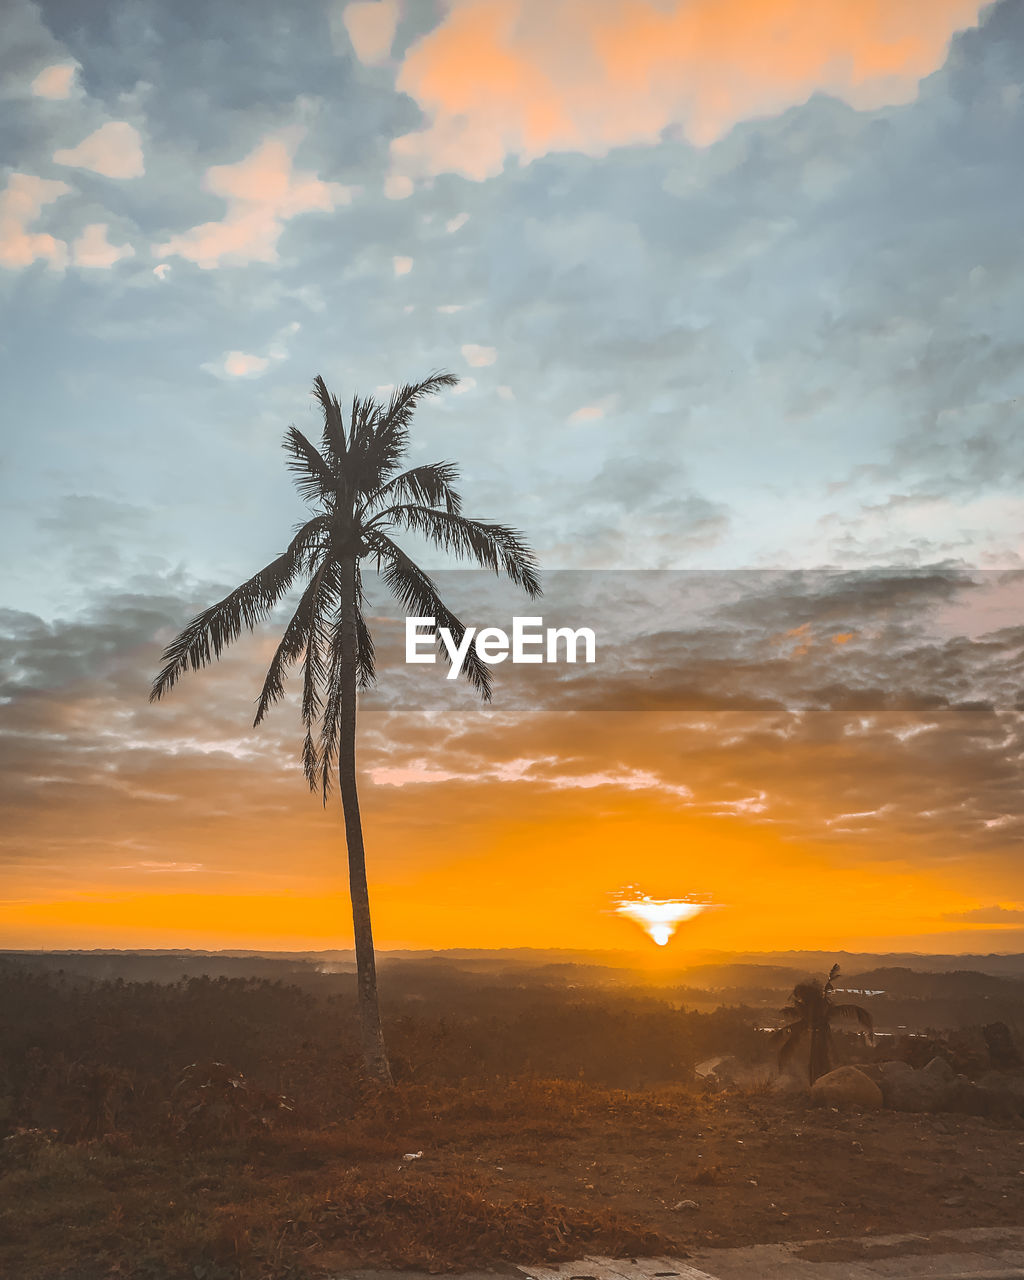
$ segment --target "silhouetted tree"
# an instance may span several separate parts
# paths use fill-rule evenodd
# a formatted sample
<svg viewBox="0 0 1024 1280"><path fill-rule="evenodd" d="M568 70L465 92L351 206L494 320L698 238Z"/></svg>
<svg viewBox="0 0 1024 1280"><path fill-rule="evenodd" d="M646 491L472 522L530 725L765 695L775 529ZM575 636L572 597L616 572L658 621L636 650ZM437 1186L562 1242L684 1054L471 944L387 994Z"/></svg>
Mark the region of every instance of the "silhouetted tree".
<svg viewBox="0 0 1024 1280"><path fill-rule="evenodd" d="M297 662L303 663L302 718L306 732L302 755L306 779L326 804L336 763L347 841L363 1056L369 1071L388 1084L392 1076L382 1035L356 773L356 696L375 681L374 646L364 619L361 562L369 557L400 604L413 616L431 616L460 643L466 629L442 601L431 578L391 538L396 529L410 531L455 554L506 575L532 597L541 594L535 558L516 529L463 516L457 489L458 468L446 461L400 470L413 411L423 398L458 382L452 374L440 373L396 389L386 406L372 398L354 398L346 427L341 404L318 376L312 389L324 416L319 449L292 425L285 433L284 446L298 491L313 510L284 553L219 602L195 617L163 653L165 664L154 683L150 700L160 699L186 670L204 668L245 630L263 622L299 578L307 582L267 673L254 722L256 726L283 695L286 671ZM461 670L484 699L490 699L489 671L472 646Z"/></svg>
<svg viewBox="0 0 1024 1280"><path fill-rule="evenodd" d="M853 1004L837 1004L833 1002L834 982L839 974L839 964L834 964L824 984L815 978L795 985L791 998L792 1003L781 1011L781 1015L791 1020L775 1033L775 1038L781 1041L778 1057L780 1070L785 1067L803 1041L809 1037L808 1075L810 1084L830 1070L832 1058L832 1021L841 1018L854 1019L871 1034L873 1026L870 1014L860 1006Z"/></svg>

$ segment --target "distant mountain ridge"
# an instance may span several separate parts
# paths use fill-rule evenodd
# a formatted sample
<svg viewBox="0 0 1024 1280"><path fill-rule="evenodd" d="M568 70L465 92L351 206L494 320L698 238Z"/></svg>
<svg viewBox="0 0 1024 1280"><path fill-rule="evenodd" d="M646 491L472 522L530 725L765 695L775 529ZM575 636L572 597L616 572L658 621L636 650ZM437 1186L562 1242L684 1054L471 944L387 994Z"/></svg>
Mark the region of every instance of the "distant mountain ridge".
<svg viewBox="0 0 1024 1280"><path fill-rule="evenodd" d="M843 980L859 979L859 985L893 990L893 980L898 973L988 976L994 979L1024 979L1024 954L972 954L878 953L833 951L741 952L695 952L673 965L671 956L646 950L625 951L522 948L478 949L456 948L433 950L388 950L377 952L380 964L411 963L452 964L478 968L558 969L562 971L597 968L630 973L642 972L660 985L670 982L715 986L774 985L825 972L838 962ZM277 951L254 949L132 948L55 949L0 949L0 959L23 957L49 960L94 958L212 960L255 960L280 964L346 965L355 963L353 950Z"/></svg>

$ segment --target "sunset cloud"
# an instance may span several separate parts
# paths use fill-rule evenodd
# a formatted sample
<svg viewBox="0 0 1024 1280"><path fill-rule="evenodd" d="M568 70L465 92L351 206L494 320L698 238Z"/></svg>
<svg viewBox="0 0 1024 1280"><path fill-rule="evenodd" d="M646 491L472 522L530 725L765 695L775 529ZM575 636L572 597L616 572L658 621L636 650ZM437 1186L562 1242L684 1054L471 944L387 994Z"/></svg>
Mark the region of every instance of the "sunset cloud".
<svg viewBox="0 0 1024 1280"><path fill-rule="evenodd" d="M302 330L299 322L293 321L281 327L263 348L263 353L229 350L216 360L205 362L200 367L206 372L220 379L249 379L257 377L266 372L274 362L286 361L290 352L290 341Z"/></svg>
<svg viewBox="0 0 1024 1280"><path fill-rule="evenodd" d="M225 263L277 262L277 246L286 222L307 212L329 212L352 201L353 190L338 183L322 182L313 172L293 170L293 156L303 132L290 130L267 138L240 162L208 168L203 180L203 189L223 199L228 207L223 219L204 223L153 247L159 256L179 255L204 269L214 269Z"/></svg>
<svg viewBox="0 0 1024 1280"><path fill-rule="evenodd" d="M366 65L378 65L387 60L391 49L400 12L399 0L355 0L342 8L342 20L357 57Z"/></svg>
<svg viewBox="0 0 1024 1280"><path fill-rule="evenodd" d="M54 163L85 169L113 179L131 179L144 175L145 167L140 135L133 126L125 122L111 122L102 126L75 147L55 150L53 157Z"/></svg>
<svg viewBox="0 0 1024 1280"><path fill-rule="evenodd" d="M257 376L266 371L270 364L270 358L240 351L227 351L219 361L202 365L205 370L219 377L238 378Z"/></svg>
<svg viewBox="0 0 1024 1280"><path fill-rule="evenodd" d="M393 200L405 199L412 195L414 188L414 184L411 179L402 175L392 174L386 180L384 186L384 193L387 198Z"/></svg>
<svg viewBox="0 0 1024 1280"><path fill-rule="evenodd" d="M471 343L461 346L461 353L469 365L473 367L485 367L494 364L497 357L497 348Z"/></svg>
<svg viewBox="0 0 1024 1280"><path fill-rule="evenodd" d="M134 256L135 249L128 243L116 246L111 244L107 237L109 226L104 223L88 224L72 245L73 261L76 266L88 268L110 268L119 261Z"/></svg>
<svg viewBox="0 0 1024 1280"><path fill-rule="evenodd" d="M77 69L76 63L57 63L44 68L31 83L30 89L34 96L52 100L68 100L71 96Z"/></svg>
<svg viewBox="0 0 1024 1280"><path fill-rule="evenodd" d="M994 905L986 907L981 907L959 912L946 913L943 918L951 923L975 925L995 925L1018 926L1024 924L1024 907L1016 906Z"/></svg>
<svg viewBox="0 0 1024 1280"><path fill-rule="evenodd" d="M413 178L453 172L478 181L499 174L510 156L525 163L551 152L572 151L598 156L617 146L657 143L673 127L698 147L712 144L742 120L779 113L818 92L837 96L859 109L911 101L922 78L940 67L953 32L976 23L983 0L934 0L925 7L916 0L866 0L853 6L845 0L823 0L810 7L802 0L615 0L597 6L588 0L553 0L542 7L525 0L453 0L442 23L410 49L401 67L396 86L415 100L428 117L426 127L393 140L394 171Z"/></svg>
<svg viewBox="0 0 1024 1280"><path fill-rule="evenodd" d="M5 191L0 196L0 265L9 269L21 269L39 259L48 262L51 268L58 270L67 263L67 244L46 233L34 232L29 229L39 216L43 208L71 190L64 182L39 178L25 173L12 173Z"/></svg>
<svg viewBox="0 0 1024 1280"><path fill-rule="evenodd" d="M568 420L570 424L577 424L596 421L604 417L605 413L605 407L599 404L581 406L572 412L569 416Z"/></svg>

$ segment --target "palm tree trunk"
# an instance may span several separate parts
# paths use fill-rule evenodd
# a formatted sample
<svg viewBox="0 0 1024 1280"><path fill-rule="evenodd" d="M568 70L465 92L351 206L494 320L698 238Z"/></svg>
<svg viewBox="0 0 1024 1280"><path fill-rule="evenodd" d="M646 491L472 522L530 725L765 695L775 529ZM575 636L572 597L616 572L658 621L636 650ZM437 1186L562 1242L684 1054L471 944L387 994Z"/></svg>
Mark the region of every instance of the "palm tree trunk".
<svg viewBox="0 0 1024 1280"><path fill-rule="evenodd" d="M811 1036L809 1063L809 1081L812 1086L818 1078L829 1072L831 1065L830 1043L831 1039L830 1029L827 1024L823 1027L816 1026L812 1029Z"/></svg>
<svg viewBox="0 0 1024 1280"><path fill-rule="evenodd" d="M342 700L340 719L339 784L345 824L357 970L357 994L363 1058L367 1070L384 1084L391 1085L393 1081L382 1032L362 830L357 787L356 762L356 679L357 666L356 599L356 558L352 556L342 560L341 607Z"/></svg>

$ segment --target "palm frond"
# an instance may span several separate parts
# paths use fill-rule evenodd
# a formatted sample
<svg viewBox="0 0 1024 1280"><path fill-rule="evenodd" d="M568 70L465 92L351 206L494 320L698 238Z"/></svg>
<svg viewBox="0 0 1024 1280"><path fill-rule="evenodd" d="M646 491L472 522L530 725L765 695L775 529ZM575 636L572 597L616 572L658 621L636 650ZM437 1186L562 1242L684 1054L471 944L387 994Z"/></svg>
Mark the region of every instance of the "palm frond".
<svg viewBox="0 0 1024 1280"><path fill-rule="evenodd" d="M840 1005L832 1005L828 1014L829 1020L838 1018L855 1020L860 1025L866 1028L869 1032L873 1032L873 1020L869 1012L860 1006L853 1004L844 1004Z"/></svg>
<svg viewBox="0 0 1024 1280"><path fill-rule="evenodd" d="M408 447L408 430L414 411L422 399L443 389L457 385L459 379L448 373L441 372L430 375L421 382L401 385L393 391L386 409L375 404L376 414L359 432L366 446L362 453L366 475L375 477L372 488L378 488L398 466Z"/></svg>
<svg viewBox="0 0 1024 1280"><path fill-rule="evenodd" d="M347 439L347 445L350 455L355 454L358 448L360 459L364 456L370 433L370 425L375 414L380 412L379 406L370 398L363 399L357 395L353 395L349 418L349 427Z"/></svg>
<svg viewBox="0 0 1024 1280"><path fill-rule="evenodd" d="M418 383L404 384L392 393L384 420L392 426L408 427L414 411L421 400L427 396L435 394L444 389L458 386L459 378L445 371L439 371L429 375Z"/></svg>
<svg viewBox="0 0 1024 1280"><path fill-rule="evenodd" d="M324 697L323 691L327 675L331 652L331 637L325 629L325 615L329 607L337 602L339 586L336 560L325 562L321 589L314 598L309 620L303 664L303 687L301 713L303 723L308 731L312 729L319 715Z"/></svg>
<svg viewBox="0 0 1024 1280"><path fill-rule="evenodd" d="M499 524L472 519L452 512L435 510L418 504L408 503L388 507L370 522L370 528L378 522L388 525L397 524L422 535L455 555L473 560L497 574L504 572L514 584L524 589L532 599L541 594L536 557L517 530Z"/></svg>
<svg viewBox="0 0 1024 1280"><path fill-rule="evenodd" d="M326 807L332 787L334 764L337 757L340 726L340 716L343 694L340 657L340 651L336 648L332 650L327 692L320 728L319 742L313 755L314 767L305 771L311 791L321 793L322 804Z"/></svg>
<svg viewBox="0 0 1024 1280"><path fill-rule="evenodd" d="M381 504L389 501L401 503L407 502L432 507L442 507L451 514L461 514L461 499L453 486L459 475L457 465L447 462L438 462L415 467L394 477L370 495L366 501L365 510L371 512Z"/></svg>
<svg viewBox="0 0 1024 1280"><path fill-rule="evenodd" d="M350 412L347 439L348 472L353 492L364 495L375 490L382 483L378 472L369 460L373 448L376 426L383 411L380 405L372 398L353 397Z"/></svg>
<svg viewBox="0 0 1024 1280"><path fill-rule="evenodd" d="M356 583L356 629L357 649L356 654L357 676L357 684L360 689L370 688L376 681L375 654L375 646L364 616L364 608L367 602L364 591L362 574L359 562L357 560L355 573Z"/></svg>
<svg viewBox="0 0 1024 1280"><path fill-rule="evenodd" d="M433 581L398 545L377 529L368 529L365 534L366 541L378 558L381 575L389 589L410 616L433 617L438 628L444 627L449 630L455 643L460 646L465 634L465 626L444 604ZM485 702L491 700L491 679L489 669L480 657L474 643L469 647L462 669L463 673ZM447 649L439 645L444 659L451 665Z"/></svg>
<svg viewBox="0 0 1024 1280"><path fill-rule="evenodd" d="M284 681L288 668L297 661L308 644L317 614L323 605L323 590L331 561L325 561L310 580L286 629L269 667L258 703L254 723L254 728L260 724L272 706L284 696Z"/></svg>
<svg viewBox="0 0 1024 1280"><path fill-rule="evenodd" d="M307 729L304 739L302 754L303 772L311 790L315 792L317 790L320 776L320 764L319 755L311 727ZM326 805L326 795L323 801Z"/></svg>
<svg viewBox="0 0 1024 1280"><path fill-rule="evenodd" d="M324 421L321 446L326 459L331 464L336 476L341 476L347 456L347 443L343 412L339 400L330 393L322 377L317 374L313 386L313 394L321 406Z"/></svg>
<svg viewBox="0 0 1024 1280"><path fill-rule="evenodd" d="M322 686L325 691L320 721L319 742L310 758L315 761L314 766L305 770L311 790L320 792L325 806L331 793L339 747L342 711L344 703L345 689L340 633L341 619L337 613L332 622L326 648L327 660ZM360 574L357 567L356 650L356 674L358 687L364 689L374 685L376 678L373 641L362 611L364 601Z"/></svg>
<svg viewBox="0 0 1024 1280"><path fill-rule="evenodd" d="M303 663L303 683L301 713L303 724L311 728L317 720L323 700L322 686L325 670L325 659L316 630L312 629L308 636Z"/></svg>
<svg viewBox="0 0 1024 1280"><path fill-rule="evenodd" d="M289 426L285 433L283 448L288 456L287 467L292 472L296 488L303 500L310 502L316 501L334 504L338 490L338 479L333 473L328 463L315 446L295 426Z"/></svg>
<svg viewBox="0 0 1024 1280"><path fill-rule="evenodd" d="M150 701L158 700L173 687L186 670L199 670L221 655L225 647L237 639L244 629L251 630L267 618L274 607L285 595L297 575L317 554L319 537L327 528L325 517L315 517L299 530L286 551L223 599L196 616L166 648L162 656L165 664L154 681L150 694Z"/></svg>
<svg viewBox="0 0 1024 1280"><path fill-rule="evenodd" d="M326 693L320 725L319 742L315 752L316 766L312 772L307 770L306 774L311 790L321 792L322 802L326 806L333 784L334 767L338 754L345 689L340 637L340 617L336 617L333 623L329 665L326 683ZM359 611L357 611L357 635L359 622Z"/></svg>
<svg viewBox="0 0 1024 1280"><path fill-rule="evenodd" d="M376 681L375 656L375 646L361 610L358 610L356 619L357 639L357 680L359 688L364 689L370 688Z"/></svg>

